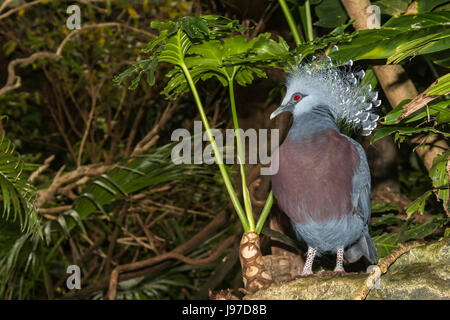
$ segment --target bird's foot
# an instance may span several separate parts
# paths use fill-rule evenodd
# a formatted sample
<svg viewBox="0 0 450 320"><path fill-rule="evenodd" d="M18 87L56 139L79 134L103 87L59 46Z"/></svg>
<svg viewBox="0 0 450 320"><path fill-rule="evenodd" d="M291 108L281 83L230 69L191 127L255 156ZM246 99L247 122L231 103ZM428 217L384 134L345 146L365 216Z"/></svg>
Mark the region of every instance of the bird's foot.
<svg viewBox="0 0 450 320"><path fill-rule="evenodd" d="M301 274L296 277L296 278L300 278L309 277L314 275L312 271L313 270L303 270Z"/></svg>
<svg viewBox="0 0 450 320"><path fill-rule="evenodd" d="M345 268L336 268L332 271L326 271L320 272L320 276L344 276L350 274L343 269Z"/></svg>
<svg viewBox="0 0 450 320"><path fill-rule="evenodd" d="M338 276L344 276L348 274L344 269L343 267L337 267L331 272L330 273L331 275Z"/></svg>

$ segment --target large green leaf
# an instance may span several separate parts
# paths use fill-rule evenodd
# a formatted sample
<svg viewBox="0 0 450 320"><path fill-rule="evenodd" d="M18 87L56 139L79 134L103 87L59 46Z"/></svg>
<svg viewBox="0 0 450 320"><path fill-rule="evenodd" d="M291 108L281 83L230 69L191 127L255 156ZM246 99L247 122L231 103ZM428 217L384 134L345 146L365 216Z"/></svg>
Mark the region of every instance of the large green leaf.
<svg viewBox="0 0 450 320"><path fill-rule="evenodd" d="M438 6L448 3L450 3L450 1L448 0L415 0L417 3L417 11L420 13L429 12L431 11Z"/></svg>
<svg viewBox="0 0 450 320"><path fill-rule="evenodd" d="M379 259L389 254L392 250L396 248L399 243L403 243L412 240L417 240L422 239L426 237L432 233L437 228L448 223L449 218L444 218L440 216L433 216L426 221L422 224L411 225L406 223L402 226L400 231L396 233L388 233L377 236L372 237L377 253Z"/></svg>
<svg viewBox="0 0 450 320"><path fill-rule="evenodd" d="M450 155L450 150L447 151L438 156L433 159L433 165L429 172L429 175L433 183L433 187L438 188L437 197L442 200L444 209L448 213L449 190L450 186L449 185L449 174L447 168L449 163Z"/></svg>
<svg viewBox="0 0 450 320"><path fill-rule="evenodd" d="M428 55L434 64L438 65L445 68L450 68L450 49L445 50L441 51Z"/></svg>
<svg viewBox="0 0 450 320"><path fill-rule="evenodd" d="M372 141L378 140L388 135L395 134L395 140L407 136L411 136L415 134L428 132L433 133L437 133L447 137L450 135L443 129L439 129L443 126L432 126L435 121L439 124L444 124L450 121L450 112L449 110L450 100L446 100L430 103L425 110L420 109L400 121L398 119L404 112L403 108L405 104L409 103L409 99L403 101L386 115L383 122L381 122L384 126L377 129L372 137ZM442 88L446 87L443 83L441 87ZM440 89L435 92L441 92Z"/></svg>
<svg viewBox="0 0 450 320"><path fill-rule="evenodd" d="M427 92L427 95L445 95L449 93L450 93L450 73L447 74L437 79L437 83Z"/></svg>
<svg viewBox="0 0 450 320"><path fill-rule="evenodd" d="M401 210L401 208L396 205L396 204L392 202L382 203L377 202L373 202L371 205L371 210L372 214L374 213L378 213L390 211L395 211L400 212ZM387 214L385 215L383 215L383 217L388 216Z"/></svg>
<svg viewBox="0 0 450 320"><path fill-rule="evenodd" d="M211 15L202 15L198 17L185 16L176 22L164 22L152 21L151 27L160 31L159 36L149 42L146 48L141 51L145 54L150 54L149 58L137 61L130 67L113 79L114 82L121 83L124 79L138 73L130 85L128 89L136 89L142 77L145 73L147 82L151 87L155 82L154 74L159 62L167 62L177 66L168 74L171 75L180 70L176 69L185 63L185 55L193 43L198 43L204 40L212 40L223 35L235 32L240 32L245 30L238 22L224 17ZM180 77L169 84L174 87L182 86L174 91L176 95L185 90L186 84L184 77ZM167 87L164 93L173 91Z"/></svg>
<svg viewBox="0 0 450 320"><path fill-rule="evenodd" d="M184 17L181 21L181 26L184 32L192 39L203 39L208 37L209 35L209 30L207 22L203 18L199 17L195 17L189 16L188 17Z"/></svg>
<svg viewBox="0 0 450 320"><path fill-rule="evenodd" d="M432 127L421 127L417 128L413 127L387 126L389 127L383 127L375 131L375 132L371 139L371 142L374 142L384 137L396 133L395 140L397 140L399 136L412 136L413 134L422 133L432 132L441 134L447 137L450 136L450 134L439 130Z"/></svg>
<svg viewBox="0 0 450 320"><path fill-rule="evenodd" d="M429 197L431 195L431 191L427 191L408 205L406 208L406 212L409 218L414 212L419 212L420 214L424 213L426 201Z"/></svg>
<svg viewBox="0 0 450 320"><path fill-rule="evenodd" d="M410 2L410 0L398 0L394 1L390 0L379 0L371 3L375 5L379 6L382 14L387 14L393 16L398 16L404 13L407 9Z"/></svg>
<svg viewBox="0 0 450 320"><path fill-rule="evenodd" d="M286 43L280 37L279 42L269 39L270 34L264 33L249 41L243 36L236 36L219 40L213 40L203 41L198 44L193 44L187 52L184 62L188 69L194 82L201 80L205 80L213 77L217 78L223 86L227 86L229 81L236 80L237 83L244 86L249 84L253 81L254 77L264 77L267 75L258 67L265 66L274 65L273 61L279 61L281 55L285 57L289 54L289 49ZM179 69L174 69L166 75L171 79L162 93L171 94L175 97L182 92L189 91L183 72Z"/></svg>
<svg viewBox="0 0 450 320"><path fill-rule="evenodd" d="M231 79L241 85L248 85L257 77L267 77L261 67L289 68L295 59L300 55L304 57L313 53L317 50L325 48L331 43L337 43L350 40L353 36L345 34L345 30L350 24L340 25L326 36L318 38L311 43L302 45L290 52L288 44L279 36L278 41L269 38L272 36L268 33L261 34L249 41L243 36L237 35L230 37L222 37L233 32L243 31L243 27L238 25L236 21L222 17L207 15L203 15L199 17L184 17L180 21L164 23L158 22L152 22L152 27L160 30L160 35L151 41L142 53L151 54L149 58L137 61L129 68L114 78L114 82L121 83L125 78L137 73L129 88L132 89L136 88L142 76L147 72L147 81L151 86L155 82L154 73L159 62L167 62L176 66L167 72L166 76L170 79L162 93L175 98L181 93L190 90L182 69L187 68L194 82L215 77L222 83L226 87Z"/></svg>
<svg viewBox="0 0 450 320"><path fill-rule="evenodd" d="M395 108L388 113L385 117L383 122L380 122L384 125L396 125L401 126L405 124L412 123L419 121L429 120L428 119L429 116L431 121L435 119L440 123L445 123L450 116L449 105L450 107L450 100L446 100L435 103L430 103L427 108L427 110L419 110L406 118L399 121L399 117L404 113L403 106L411 100L408 99L403 101Z"/></svg>
<svg viewBox="0 0 450 320"><path fill-rule="evenodd" d="M263 33L254 38L251 41L243 43L245 39L238 39L237 48L232 48L228 49L229 53L224 58L223 63L226 65L238 65L249 64L263 66L273 66L275 67L280 66L279 62L285 60L290 54L288 45L282 37L278 37L278 42L270 39L271 35L270 33ZM233 46L232 42L228 45Z"/></svg>
<svg viewBox="0 0 450 320"><path fill-rule="evenodd" d="M399 45L396 49L396 53L393 54L388 58L387 63L395 63L397 64L408 57L417 55L446 50L450 47L450 34L447 32L440 32L436 33L432 33L423 37L406 42Z"/></svg>
<svg viewBox="0 0 450 320"><path fill-rule="evenodd" d="M177 65L183 64L184 60L184 56L190 47L192 43L187 34L180 28L174 36L168 38L163 46L163 48L160 53L158 57L158 62L167 62L172 64Z"/></svg>
<svg viewBox="0 0 450 320"><path fill-rule="evenodd" d="M450 34L448 26L448 22L450 19L450 12L442 12L418 14L412 15L404 15L397 17L393 17L379 29L361 30L357 32L357 35L349 45L340 45L340 50L329 55L341 60L346 61L350 59L354 60L365 59L384 59L389 58L390 62L398 62L410 56L421 54L427 54L445 50L450 48Z"/></svg>
<svg viewBox="0 0 450 320"><path fill-rule="evenodd" d="M324 0L314 8L316 14L319 20L313 24L316 26L329 28L333 28L343 24L347 21L348 17L344 8L342 5L340 0Z"/></svg>

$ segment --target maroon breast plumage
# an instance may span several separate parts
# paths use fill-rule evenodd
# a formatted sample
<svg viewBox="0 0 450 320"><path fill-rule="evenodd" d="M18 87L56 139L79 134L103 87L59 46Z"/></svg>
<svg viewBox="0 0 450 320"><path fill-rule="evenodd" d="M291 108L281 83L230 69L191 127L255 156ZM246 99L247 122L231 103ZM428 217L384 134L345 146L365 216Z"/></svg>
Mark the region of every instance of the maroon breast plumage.
<svg viewBox="0 0 450 320"><path fill-rule="evenodd" d="M328 129L304 139L294 139L288 136L279 149L278 153L279 168L278 173L272 176L274 193L282 210L295 222L306 223L311 220L318 222L336 219L345 214L351 214L353 210L351 199L353 174L359 165L359 158L357 150L348 140L333 129Z"/></svg>

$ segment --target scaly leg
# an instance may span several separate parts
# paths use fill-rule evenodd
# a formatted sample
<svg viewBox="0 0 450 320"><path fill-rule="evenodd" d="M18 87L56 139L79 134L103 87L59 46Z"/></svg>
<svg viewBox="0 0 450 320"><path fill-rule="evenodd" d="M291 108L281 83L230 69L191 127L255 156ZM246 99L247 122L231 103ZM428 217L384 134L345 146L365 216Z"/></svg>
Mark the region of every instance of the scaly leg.
<svg viewBox="0 0 450 320"><path fill-rule="evenodd" d="M311 275L313 274L312 269L313 261L316 253L316 249L312 248L313 247L308 247L307 258L302 272L302 276Z"/></svg>
<svg viewBox="0 0 450 320"><path fill-rule="evenodd" d="M338 248L337 253L336 268L335 266L334 272L345 272L344 268L343 267L343 259L344 249L342 248Z"/></svg>

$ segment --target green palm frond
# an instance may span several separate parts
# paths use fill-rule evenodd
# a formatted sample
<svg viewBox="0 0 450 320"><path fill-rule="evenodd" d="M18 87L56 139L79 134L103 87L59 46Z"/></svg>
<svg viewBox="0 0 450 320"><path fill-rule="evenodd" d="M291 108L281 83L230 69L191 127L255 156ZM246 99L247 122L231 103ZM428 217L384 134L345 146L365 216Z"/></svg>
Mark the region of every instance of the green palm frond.
<svg viewBox="0 0 450 320"><path fill-rule="evenodd" d="M84 218L95 210L103 211L104 206L114 200L122 198L130 194L151 186L176 180L183 180L190 176L202 174L206 170L200 167L192 165L176 165L171 160L171 152L174 144L167 144L135 158L130 161L126 160L107 173L101 176L88 185L84 190L82 194L74 204L73 209L78 212L81 218Z"/></svg>
<svg viewBox="0 0 450 320"><path fill-rule="evenodd" d="M42 230L46 241L41 241L42 239L37 231L21 237L12 237L8 245L10 249L4 251L0 245L0 297L5 297L5 292L8 292L8 298L22 299L32 295L33 287L41 279L45 268L52 263L53 267L58 268L58 248L68 237L72 229L77 226L81 232L85 232L85 221L98 211L108 214L110 204L129 195L155 185L177 181L186 181L201 176L212 178L211 169L195 165L176 165L171 160L171 152L174 144L169 144L164 146L155 148L140 156L130 159L125 159L113 169L88 183L80 196L73 204L72 209L60 214L57 219L48 221ZM57 238L52 239L51 235L59 234ZM165 280L158 284L167 284ZM21 281L26 284L26 288L22 285Z"/></svg>
<svg viewBox="0 0 450 320"><path fill-rule="evenodd" d="M13 144L6 136L5 131L0 131L0 194L2 205L0 207L2 211L1 215L2 219L14 221L19 220L22 230L29 233L37 227L38 223L35 206L36 194L34 187L30 184L24 176L23 172L25 164L16 152Z"/></svg>
<svg viewBox="0 0 450 320"><path fill-rule="evenodd" d="M83 221L96 211L107 214L105 207L112 202L124 198L129 195L144 189L158 184L184 180L190 177L209 174L207 168L193 165L176 165L171 160L171 152L174 144L168 144L149 151L147 153L131 159L125 159L113 169L87 184L82 193L75 201L71 209L60 215L58 219L47 222L44 228L44 236L48 245L51 241L51 235L55 224L67 236L72 228L77 225L85 233Z"/></svg>

